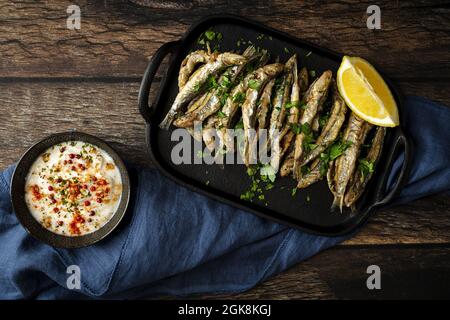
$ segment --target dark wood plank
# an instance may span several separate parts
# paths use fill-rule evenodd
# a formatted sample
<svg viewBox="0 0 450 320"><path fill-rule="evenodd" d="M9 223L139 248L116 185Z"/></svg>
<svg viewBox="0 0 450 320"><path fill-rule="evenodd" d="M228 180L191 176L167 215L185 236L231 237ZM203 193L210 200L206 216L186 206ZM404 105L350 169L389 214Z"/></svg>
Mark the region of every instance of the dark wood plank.
<svg viewBox="0 0 450 320"><path fill-rule="evenodd" d="M0 170L18 159L25 150L35 142L52 133L75 129L96 135L112 143L126 159L144 165L149 164L147 155L145 151L144 122L137 110L137 96L139 84L135 82L61 82L57 81L44 83L38 82L0 83L0 105L3 109L0 113L0 149L2 153L0 160ZM379 212L363 230L354 238L348 241L346 245L365 244L419 243L450 243L450 210L448 206L449 196L442 196L429 198ZM405 83L406 92L421 90L437 100L446 100L450 102L446 88L432 85L421 85L413 86Z"/></svg>
<svg viewBox="0 0 450 320"><path fill-rule="evenodd" d="M368 0L355 3L346 1L261 1L256 4L251 1L171 1L167 4L159 5L157 1L136 0L135 2L148 5L143 7L126 1L77 1L81 8L81 31L71 31L66 28L66 9L73 1L14 1L0 1L0 31L2 35L0 46L3 61L0 65L0 77L140 77L150 56L163 43L179 38L192 23L209 14L232 13L260 21L272 27L337 51L365 57L382 67L390 77L406 79L412 78L447 79L450 72L450 58L448 54L450 46L450 8L447 1L378 1L382 14L382 29L373 31L366 28L366 8L374 2Z"/></svg>
<svg viewBox="0 0 450 320"><path fill-rule="evenodd" d="M448 266L450 265L450 247L427 247L417 246L400 248L395 246L373 246L369 248L340 247L325 251L310 259L244 293L233 295L210 295L202 296L203 299L325 299L331 298L346 299L446 299L450 294ZM381 270L381 290L369 290L365 284L369 275L366 271L369 265L378 265Z"/></svg>

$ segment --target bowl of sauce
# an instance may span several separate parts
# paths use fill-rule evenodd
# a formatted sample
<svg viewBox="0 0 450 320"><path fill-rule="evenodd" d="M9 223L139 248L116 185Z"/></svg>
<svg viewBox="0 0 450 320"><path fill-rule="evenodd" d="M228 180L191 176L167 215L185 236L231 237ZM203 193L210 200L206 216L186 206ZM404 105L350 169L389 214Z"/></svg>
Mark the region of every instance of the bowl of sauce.
<svg viewBox="0 0 450 320"><path fill-rule="evenodd" d="M90 245L102 239L114 230L125 214L128 204L130 192L129 176L125 166L116 152L104 141L91 135L79 132L66 132L49 136L31 147L21 158L13 175L11 186L11 196L14 210L19 221L32 236L46 243L56 247L74 248Z"/></svg>

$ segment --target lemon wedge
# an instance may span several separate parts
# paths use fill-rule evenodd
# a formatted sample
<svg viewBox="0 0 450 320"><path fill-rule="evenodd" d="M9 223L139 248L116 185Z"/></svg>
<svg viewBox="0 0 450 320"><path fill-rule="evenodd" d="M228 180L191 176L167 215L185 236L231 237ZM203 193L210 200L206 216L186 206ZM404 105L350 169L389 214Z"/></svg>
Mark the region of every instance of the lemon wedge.
<svg viewBox="0 0 450 320"><path fill-rule="evenodd" d="M348 107L357 115L369 123L380 126L389 127L394 127L399 125L399 118L397 105L393 96L389 88L381 76L370 63L363 59L358 57L354 57L344 56L343 60L337 73L337 83L340 94L344 99Z"/></svg>

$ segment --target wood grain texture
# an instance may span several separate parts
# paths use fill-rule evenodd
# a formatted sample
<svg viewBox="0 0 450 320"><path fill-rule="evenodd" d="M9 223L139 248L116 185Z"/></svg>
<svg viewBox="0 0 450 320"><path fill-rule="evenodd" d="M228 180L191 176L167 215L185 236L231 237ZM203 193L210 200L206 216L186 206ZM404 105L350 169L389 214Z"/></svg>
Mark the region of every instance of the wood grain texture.
<svg viewBox="0 0 450 320"><path fill-rule="evenodd" d="M0 31L2 35L0 46L2 57L0 64L0 77L94 77L103 76L140 77L150 56L164 43L181 37L191 24L210 14L231 13L241 15L264 23L277 29L336 51L364 57L382 67L389 76L396 78L415 78L448 79L450 72L450 58L448 54L450 47L449 21L450 8L447 1L378 1L382 14L382 30L369 30L366 26L366 9L373 1L258 1L229 1L223 0L171 1L165 5L158 5L157 1L82 1L77 2L81 9L81 30L67 30L66 23L68 5L73 4L71 0L49 1L11 1L1 0L0 5Z"/></svg>
<svg viewBox="0 0 450 320"><path fill-rule="evenodd" d="M144 122L137 110L137 99L139 84L135 82L62 82L43 82L0 83L0 106L4 107L0 115L0 149L3 155L0 160L0 170L17 160L26 149L46 135L67 130L79 130L99 136L109 142L129 160L144 165L149 164L145 143ZM357 236L346 242L347 245L364 244L429 243L450 243L450 207L448 206L449 196L442 195L421 200L405 205L380 211ZM441 101L447 99L447 95L439 95L440 89L431 97ZM404 85L406 92L417 88Z"/></svg>
<svg viewBox="0 0 450 320"><path fill-rule="evenodd" d="M256 287L246 292L235 295L207 295L194 298L211 299L337 299L446 299L450 294L448 267L450 263L450 247L431 247L419 246L402 248L394 247L374 246L369 248L338 247L332 250L327 250L279 275L273 277ZM381 290L367 290L366 282L369 275L366 271L369 265L378 265L381 270Z"/></svg>

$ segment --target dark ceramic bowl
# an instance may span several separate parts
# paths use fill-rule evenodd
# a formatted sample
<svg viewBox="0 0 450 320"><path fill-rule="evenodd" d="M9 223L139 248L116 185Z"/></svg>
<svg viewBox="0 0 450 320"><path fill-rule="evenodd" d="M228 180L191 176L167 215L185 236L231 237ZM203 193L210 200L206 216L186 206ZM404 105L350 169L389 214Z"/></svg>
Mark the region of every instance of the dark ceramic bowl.
<svg viewBox="0 0 450 320"><path fill-rule="evenodd" d="M18 219L25 229L34 237L43 242L55 247L72 248L84 247L95 243L101 240L113 231L122 219L126 211L128 205L130 194L130 184L128 172L123 162L116 152L104 141L94 136L79 132L74 131L54 134L42 140L31 147L22 157L17 165L11 181L11 197L14 210ZM89 143L102 149L108 153L113 159L121 175L122 183L122 193L119 205L116 211L109 221L102 227L96 231L85 235L72 237L56 234L44 228L32 215L25 201L25 186L27 174L35 160L46 150L52 146L66 141L81 141Z"/></svg>

